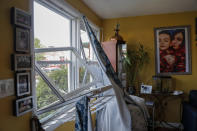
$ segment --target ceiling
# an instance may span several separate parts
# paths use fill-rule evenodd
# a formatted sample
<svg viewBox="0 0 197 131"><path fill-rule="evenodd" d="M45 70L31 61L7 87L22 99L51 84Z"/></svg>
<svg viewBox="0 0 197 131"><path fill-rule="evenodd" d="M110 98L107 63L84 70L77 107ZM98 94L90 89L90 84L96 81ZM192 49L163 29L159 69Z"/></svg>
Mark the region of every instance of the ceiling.
<svg viewBox="0 0 197 131"><path fill-rule="evenodd" d="M93 10L96 14L102 18L106 19L109 18L117 18L121 17L138 16L155 14L174 13L178 12L193 11L197 11L197 0L81 0Z"/></svg>

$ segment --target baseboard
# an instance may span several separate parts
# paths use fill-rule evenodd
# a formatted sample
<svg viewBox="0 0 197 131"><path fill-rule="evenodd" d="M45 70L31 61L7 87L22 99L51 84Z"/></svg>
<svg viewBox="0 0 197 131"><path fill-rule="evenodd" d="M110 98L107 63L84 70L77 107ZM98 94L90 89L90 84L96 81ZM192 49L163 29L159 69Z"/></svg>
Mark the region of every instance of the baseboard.
<svg viewBox="0 0 197 131"><path fill-rule="evenodd" d="M159 127L172 128L177 128L183 130L184 128L182 124L180 123L164 122L162 122L156 121L155 123L155 127Z"/></svg>

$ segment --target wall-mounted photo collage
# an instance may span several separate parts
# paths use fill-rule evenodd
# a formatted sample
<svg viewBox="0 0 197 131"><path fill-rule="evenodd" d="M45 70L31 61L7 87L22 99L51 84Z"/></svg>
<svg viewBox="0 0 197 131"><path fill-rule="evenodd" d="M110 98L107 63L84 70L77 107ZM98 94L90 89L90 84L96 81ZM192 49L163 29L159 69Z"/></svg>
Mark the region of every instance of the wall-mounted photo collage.
<svg viewBox="0 0 197 131"><path fill-rule="evenodd" d="M15 7L11 7L11 23L13 27L14 41L14 46L13 44L14 51L15 53L11 55L11 60L12 66L11 64L12 69L15 73L15 93L17 98L15 99L13 103L14 107L14 115L18 117L28 112L32 111L33 107L33 98L31 95L32 88L31 87L31 78L32 60L30 44L31 43L30 36L30 31L32 27L32 15L27 12L23 10L19 9Z"/></svg>

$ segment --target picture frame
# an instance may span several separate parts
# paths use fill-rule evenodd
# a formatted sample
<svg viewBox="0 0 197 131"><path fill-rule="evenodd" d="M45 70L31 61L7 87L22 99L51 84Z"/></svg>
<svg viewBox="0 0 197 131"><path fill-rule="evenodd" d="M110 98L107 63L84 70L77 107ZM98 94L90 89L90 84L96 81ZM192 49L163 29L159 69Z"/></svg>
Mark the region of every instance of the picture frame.
<svg viewBox="0 0 197 131"><path fill-rule="evenodd" d="M30 29L32 25L32 24L31 20L32 21L31 15L27 12L23 10L13 7L11 9L11 23L18 26L26 28L29 28Z"/></svg>
<svg viewBox="0 0 197 131"><path fill-rule="evenodd" d="M14 43L15 51L18 52L26 52L26 53L30 52L30 33L29 29L19 28L21 27L16 27L15 30L15 45Z"/></svg>
<svg viewBox="0 0 197 131"><path fill-rule="evenodd" d="M33 98L34 97L30 96L28 97L27 97L15 100L14 103L14 109L15 107L14 111L14 115L18 117L27 113L28 112L32 111L33 109Z"/></svg>
<svg viewBox="0 0 197 131"><path fill-rule="evenodd" d="M16 94L18 97L26 95L29 95L31 91L30 88L31 90L30 85L30 72L27 72L23 73L16 73L15 78L16 82L15 80Z"/></svg>
<svg viewBox="0 0 197 131"><path fill-rule="evenodd" d="M165 76L174 75L187 75L191 74L191 57L190 38L190 26L174 26L172 27L164 27L156 28L154 29L155 39L155 71L157 75L167 75Z"/></svg>
<svg viewBox="0 0 197 131"><path fill-rule="evenodd" d="M151 94L152 92L152 86L150 85L141 85L141 88L140 93L143 94Z"/></svg>
<svg viewBox="0 0 197 131"><path fill-rule="evenodd" d="M31 70L32 66L31 57L31 55L27 54L15 54L13 55L12 56L12 68L15 72L16 71Z"/></svg>

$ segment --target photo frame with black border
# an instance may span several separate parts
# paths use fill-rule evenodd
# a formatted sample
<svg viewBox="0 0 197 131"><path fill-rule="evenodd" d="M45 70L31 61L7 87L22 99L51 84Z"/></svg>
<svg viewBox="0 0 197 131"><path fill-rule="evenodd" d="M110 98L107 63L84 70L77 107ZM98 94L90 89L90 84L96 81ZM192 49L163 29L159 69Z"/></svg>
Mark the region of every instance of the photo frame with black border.
<svg viewBox="0 0 197 131"><path fill-rule="evenodd" d="M192 73L191 68L191 43L190 36L191 28L188 24L187 26L182 26L162 27L156 28L154 29L155 39L155 70L156 74L162 76L162 75L166 76L175 75L189 75Z"/></svg>
<svg viewBox="0 0 197 131"><path fill-rule="evenodd" d="M32 66L31 58L32 60L31 55L27 54L13 54L11 57L12 66L12 70L16 71L20 71L31 70Z"/></svg>
<svg viewBox="0 0 197 131"><path fill-rule="evenodd" d="M31 15L27 12L21 9L15 8L17 7L12 7L11 10L11 22L12 24L26 28L29 28L30 29L32 25L31 19L32 21Z"/></svg>
<svg viewBox="0 0 197 131"><path fill-rule="evenodd" d="M31 90L30 85L30 72L19 73L19 72L15 74L15 81L16 93L17 97L23 96L26 95L30 95L31 91L30 88Z"/></svg>
<svg viewBox="0 0 197 131"><path fill-rule="evenodd" d="M32 111L33 109L33 97L31 96L23 98L19 99L16 99L13 104L14 104L14 115L18 117L27 113L28 112Z"/></svg>
<svg viewBox="0 0 197 131"><path fill-rule="evenodd" d="M15 37L15 45L14 43L15 51L18 52L23 52L27 53L30 52L30 30L28 29L17 27L15 27L15 35L14 33Z"/></svg>

